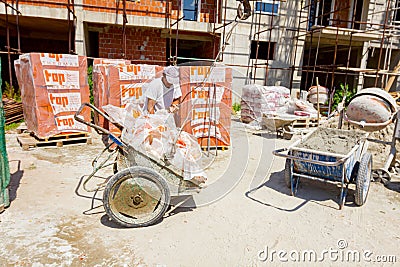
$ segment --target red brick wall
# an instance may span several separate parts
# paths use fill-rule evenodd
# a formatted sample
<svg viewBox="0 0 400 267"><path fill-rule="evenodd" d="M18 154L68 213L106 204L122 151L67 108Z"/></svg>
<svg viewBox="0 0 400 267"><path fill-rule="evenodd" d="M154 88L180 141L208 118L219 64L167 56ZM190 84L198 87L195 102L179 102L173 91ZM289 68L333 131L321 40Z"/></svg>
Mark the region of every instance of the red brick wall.
<svg viewBox="0 0 400 267"><path fill-rule="evenodd" d="M218 22L218 18L216 22L215 19L215 15L216 8L215 1L213 0L199 0L200 4L200 12L198 17L198 21L201 22L209 22L211 23ZM172 0L172 9L171 14L172 12L172 18L176 20L177 16L179 8L179 1L184 1L182 0ZM180 12L178 17L182 17L182 12ZM217 0L220 1L221 3L221 0Z"/></svg>
<svg viewBox="0 0 400 267"><path fill-rule="evenodd" d="M139 2L135 2L127 1L126 4L127 14L130 15L146 16L157 17L167 17L167 1L153 0L142 0ZM84 0L83 2L85 10L88 10L102 12L115 12L115 8L119 8L120 12L122 12L123 6L121 0L118 5L116 0ZM214 0L201 0L201 8L198 21L203 22L208 22L213 23L215 20L215 12L216 6ZM171 17L176 20L178 16L179 4L179 0L171 0L169 7L171 13ZM182 17L182 12L179 12L179 17Z"/></svg>
<svg viewBox="0 0 400 267"><path fill-rule="evenodd" d="M142 0L139 2L126 1L126 9L128 15L149 16L156 17L165 17L165 11L166 1ZM114 12L115 14L115 9L118 8L122 14L123 8L123 0L118 1L114 0L84 0L83 2L85 11L86 10L102 12Z"/></svg>
<svg viewBox="0 0 400 267"><path fill-rule="evenodd" d="M170 11L172 15L172 19L177 19L177 18L182 16L182 11L179 12L179 0L142 0L139 2L126 1L126 9L128 15L145 16L158 17L165 18L167 15L167 1L170 1ZM83 6L84 10L115 13L117 9L120 14L123 12L123 1L111 0L83 0ZM217 22L220 20L215 21L216 9L215 0L198 0L202 3L198 20L200 22L208 22L212 23ZM23 0L18 3L29 5L66 8L69 0ZM216 0L220 2L219 7L221 11L221 0ZM221 12L218 17L221 18Z"/></svg>
<svg viewBox="0 0 400 267"><path fill-rule="evenodd" d="M199 19L200 22L208 22L213 23L218 21L215 21L216 9L215 1L213 0L200 0L201 2L201 7Z"/></svg>
<svg viewBox="0 0 400 267"><path fill-rule="evenodd" d="M160 64L162 66L166 59L166 39L161 37L161 29L154 29L134 27L130 27L126 29L127 49L127 54L125 58L131 60L135 60L135 63ZM122 28L117 26L111 25L111 26L104 27L104 31L99 33L99 57L104 58L122 58L123 48ZM158 63L153 61L159 61Z"/></svg>
<svg viewBox="0 0 400 267"><path fill-rule="evenodd" d="M136 63L164 65L166 62L169 51L167 51L167 42L170 39L161 38L161 29L156 29L136 27L130 27L126 29L127 49L127 54L124 58L127 59L132 60ZM99 57L102 58L118 59L123 57L123 44L122 27L114 25L108 25L90 24L96 27L103 27L103 31L99 33ZM213 58L218 54L220 38L216 36L215 41L205 42L202 47L198 47L194 57L209 58ZM196 33L185 31L179 32L185 35L201 35L208 36L208 34L202 33ZM173 50L173 55L175 55L175 50Z"/></svg>
<svg viewBox="0 0 400 267"><path fill-rule="evenodd" d="M20 1L19 0L19 5L26 5L43 6L49 7L64 8L68 4L68 0L24 0Z"/></svg>

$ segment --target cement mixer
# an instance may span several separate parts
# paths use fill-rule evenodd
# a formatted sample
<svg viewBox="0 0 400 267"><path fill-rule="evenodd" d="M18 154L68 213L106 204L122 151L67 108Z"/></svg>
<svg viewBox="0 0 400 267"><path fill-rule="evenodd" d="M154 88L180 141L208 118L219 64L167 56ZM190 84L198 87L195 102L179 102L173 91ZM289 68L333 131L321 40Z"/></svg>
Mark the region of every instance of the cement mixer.
<svg viewBox="0 0 400 267"><path fill-rule="evenodd" d="M345 113L345 120L354 125L366 131L371 132L382 130L391 123L393 122L398 107L394 98L387 92L379 88L368 88L360 91L352 97Z"/></svg>
<svg viewBox="0 0 400 267"><path fill-rule="evenodd" d="M400 131L398 107L394 98L387 92L379 88L368 88L360 91L351 99L344 116L345 121L360 128L365 131L370 132L378 131L383 129L393 122L396 122L396 126L392 137L390 154L387 159L383 168L374 170L373 177L375 181L379 181L387 185L391 179L391 175L388 169L391 167L396 155L396 140L400 138L400 134L398 132L398 128ZM399 161L395 162L399 165Z"/></svg>

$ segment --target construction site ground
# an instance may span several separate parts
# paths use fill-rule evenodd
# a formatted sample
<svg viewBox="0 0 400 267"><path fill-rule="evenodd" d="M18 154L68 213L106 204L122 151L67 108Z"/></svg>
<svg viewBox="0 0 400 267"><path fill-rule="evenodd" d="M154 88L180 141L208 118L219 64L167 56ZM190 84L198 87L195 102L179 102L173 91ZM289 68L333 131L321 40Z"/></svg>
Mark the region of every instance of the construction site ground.
<svg viewBox="0 0 400 267"><path fill-rule="evenodd" d="M93 132L93 144L55 148L37 148L24 152L16 141L16 133L7 133L6 138L12 178L10 188L11 206L0 215L0 266L9 266L265 266L269 265L310 266L319 262L326 266L360 265L395 265L400 263L399 247L400 243L400 179L395 177L391 185L385 187L379 183L372 183L366 205L359 207L355 206L351 189L343 210L338 209L339 190L337 186L313 181L302 181L297 197L292 197L284 182L284 158L272 157L272 149L286 147L300 137L296 136L291 140L277 139L270 135L259 136L246 132L240 122L234 121L232 130L233 146L228 150L218 152L218 157L209 171L210 187L215 183L224 166L230 166L236 175L233 188L228 188L209 203L196 208L179 208L168 214L158 224L144 228L123 228L108 219L101 205L101 193L97 194L94 203L95 209L91 209L93 194L85 193L80 186L83 176L91 173L91 161L104 146L97 134ZM311 250L318 254L317 261L304 259L302 255L294 262L295 256ZM358 251L362 258L354 261L339 256L348 251ZM225 164L232 154L240 155L241 163ZM397 263L383 263L383 256L395 256ZM326 251L338 251L338 258L330 256ZM279 251L287 252L282 258L277 257ZM362 253L372 252L365 258Z"/></svg>

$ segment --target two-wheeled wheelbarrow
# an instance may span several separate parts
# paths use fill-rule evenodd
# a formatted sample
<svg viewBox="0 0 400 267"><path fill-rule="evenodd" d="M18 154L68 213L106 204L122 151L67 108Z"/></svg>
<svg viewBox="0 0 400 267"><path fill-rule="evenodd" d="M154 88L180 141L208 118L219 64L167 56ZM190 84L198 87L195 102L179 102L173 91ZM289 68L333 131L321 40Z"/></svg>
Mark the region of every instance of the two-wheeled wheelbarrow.
<svg viewBox="0 0 400 267"><path fill-rule="evenodd" d="M317 128L302 139L297 141L288 148L279 149L272 152L274 155L286 158L284 176L286 185L290 189L293 196L297 193L300 178L315 180L337 184L340 184L341 191L339 201L339 208L343 208L349 185L355 183L355 203L359 206L363 205L366 201L372 176L372 156L367 150L368 148L367 133L357 133L350 131L326 128Z"/></svg>
<svg viewBox="0 0 400 267"><path fill-rule="evenodd" d="M162 218L170 205L171 196L185 196L189 197L200 192L200 188L194 186L190 182L183 180L183 170L180 170L170 164L167 158L160 160L149 154L144 153L135 149L121 138L101 127L85 120L79 115L86 106L94 112L98 113L111 123L122 129L121 125L114 123L112 119L93 105L84 102L75 115L75 120L93 128L103 134L108 135L110 142L99 154L92 162L93 172L87 177L83 183L83 188L89 192L96 192L104 189L103 198L103 205L108 216L117 223L125 227L142 227L154 224ZM90 189L86 186L99 170L109 166L114 166L114 175L105 182L94 189Z"/></svg>

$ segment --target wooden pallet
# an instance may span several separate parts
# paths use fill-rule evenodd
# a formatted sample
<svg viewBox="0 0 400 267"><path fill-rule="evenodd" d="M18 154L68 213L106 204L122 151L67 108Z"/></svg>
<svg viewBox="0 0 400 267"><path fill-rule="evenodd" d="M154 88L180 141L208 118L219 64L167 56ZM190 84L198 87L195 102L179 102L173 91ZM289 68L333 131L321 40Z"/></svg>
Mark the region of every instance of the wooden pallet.
<svg viewBox="0 0 400 267"><path fill-rule="evenodd" d="M27 132L27 127L25 122L22 123L18 126L16 130L17 132L17 134L21 134L25 132Z"/></svg>
<svg viewBox="0 0 400 267"><path fill-rule="evenodd" d="M302 119L298 119L292 124L293 128L303 128L318 127L318 119L316 118L306 118Z"/></svg>
<svg viewBox="0 0 400 267"><path fill-rule="evenodd" d="M8 125L12 123L21 121L24 118L23 113L23 107L21 102L18 102L12 99L3 98L3 106L5 114L5 124Z"/></svg>
<svg viewBox="0 0 400 267"><path fill-rule="evenodd" d="M41 139L35 136L31 133L26 132L17 135L17 140L23 149L24 150L28 150L35 147L63 147L64 145L81 144L92 144L92 139L89 133L79 133L61 134L51 137L45 139Z"/></svg>
<svg viewBox="0 0 400 267"><path fill-rule="evenodd" d="M211 137L210 140L209 146L211 150L215 150L216 149L225 151L224 150L230 149L229 148L229 146L228 146L219 140L218 140L216 145L215 140L215 138ZM206 151L208 147L208 139L206 138L199 138L198 140L199 144L203 151Z"/></svg>
<svg viewBox="0 0 400 267"><path fill-rule="evenodd" d="M216 146L210 146L210 150L215 150L215 149L224 151L229 149L231 147L227 146L220 146L214 147ZM207 146L204 146L200 148L204 151L207 151Z"/></svg>

